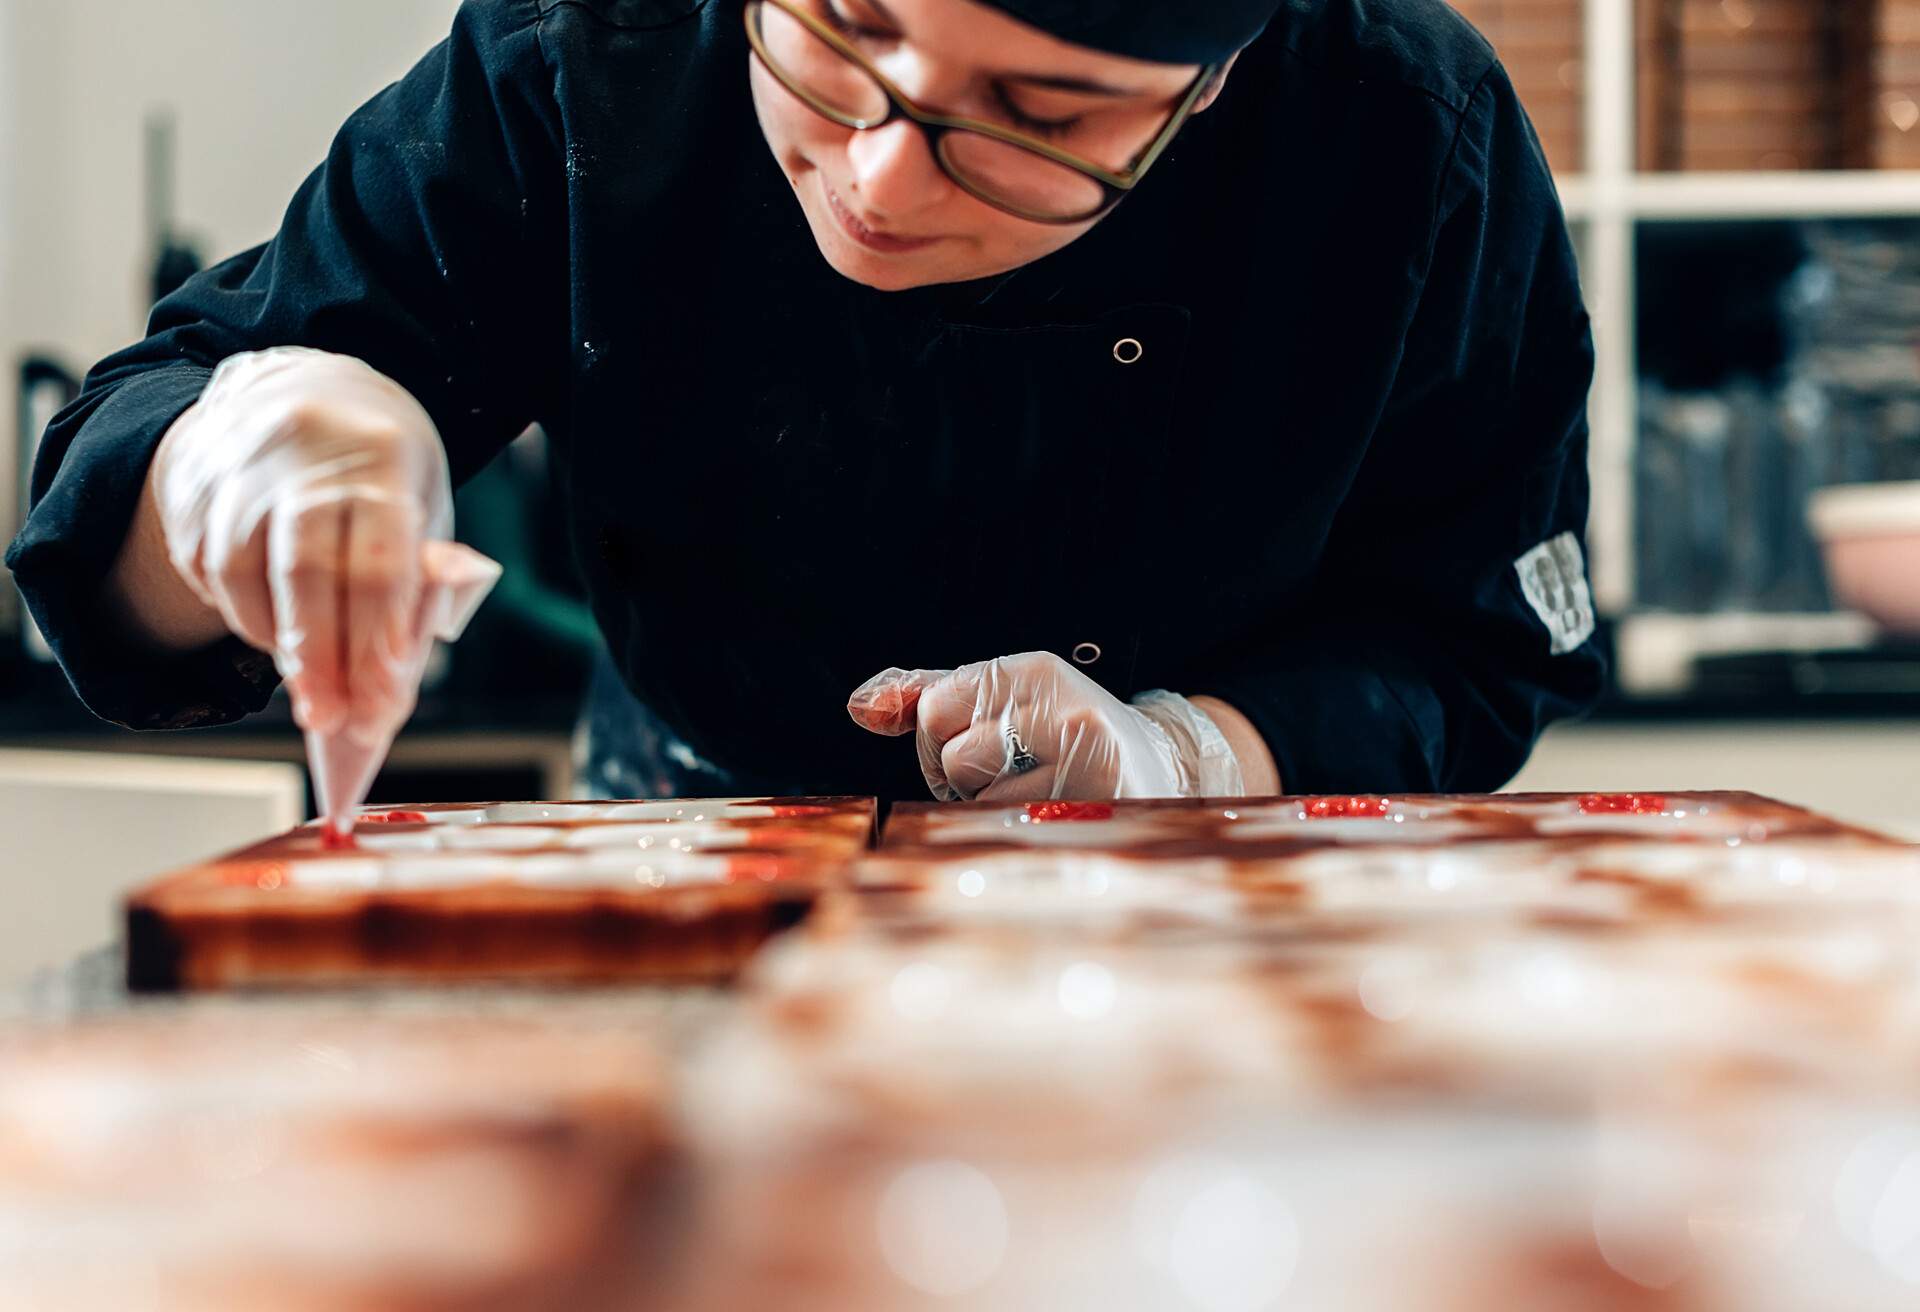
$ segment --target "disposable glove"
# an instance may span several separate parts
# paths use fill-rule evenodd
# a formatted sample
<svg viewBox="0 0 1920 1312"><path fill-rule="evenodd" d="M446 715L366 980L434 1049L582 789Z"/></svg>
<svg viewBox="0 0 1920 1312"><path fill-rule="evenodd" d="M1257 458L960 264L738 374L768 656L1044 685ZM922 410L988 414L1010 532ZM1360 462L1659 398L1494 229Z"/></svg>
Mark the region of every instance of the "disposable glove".
<svg viewBox="0 0 1920 1312"><path fill-rule="evenodd" d="M170 560L191 589L244 641L274 657L315 757L316 775L341 775L340 768L320 769L326 759L355 758L350 774L371 773L414 706L432 638L454 639L498 577L497 565L447 540L452 530L452 498L445 452L430 416L404 388L357 359L298 347L233 356L219 366L198 402L175 421L156 451L151 483ZM331 811L366 785L335 777Z"/></svg>
<svg viewBox="0 0 1920 1312"><path fill-rule="evenodd" d="M933 796L944 801L980 799L998 801L1244 795L1241 767L1217 725L1187 699L1166 691L1144 692L1125 704L1057 655L1038 651L942 671L889 669L854 692L848 706L855 721L873 732L895 736L915 732L920 765Z"/></svg>

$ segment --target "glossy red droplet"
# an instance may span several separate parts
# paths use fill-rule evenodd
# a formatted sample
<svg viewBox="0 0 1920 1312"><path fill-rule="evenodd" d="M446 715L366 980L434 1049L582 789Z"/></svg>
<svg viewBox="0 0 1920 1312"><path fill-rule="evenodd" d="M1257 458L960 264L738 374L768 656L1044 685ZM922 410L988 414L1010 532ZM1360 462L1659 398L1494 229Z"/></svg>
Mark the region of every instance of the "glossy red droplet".
<svg viewBox="0 0 1920 1312"><path fill-rule="evenodd" d="M358 822L366 824L429 824L429 817L424 812L405 810L397 810L380 813L365 814L358 817Z"/></svg>
<svg viewBox="0 0 1920 1312"><path fill-rule="evenodd" d="M1631 814L1636 815L1661 814L1667 810L1666 797L1657 794L1623 793L1608 794L1597 793L1580 796L1577 808L1584 814Z"/></svg>
<svg viewBox="0 0 1920 1312"><path fill-rule="evenodd" d="M320 846L327 851L339 851L356 850L358 845L354 833L350 831L344 833L337 831L330 825L323 825L320 832Z"/></svg>
<svg viewBox="0 0 1920 1312"><path fill-rule="evenodd" d="M1346 796L1308 799L1302 808L1309 818L1384 818L1390 814L1391 799L1374 796Z"/></svg>
<svg viewBox="0 0 1920 1312"><path fill-rule="evenodd" d="M1026 807L1027 818L1033 822L1077 821L1095 821L1112 819L1115 807L1106 803L1056 801L1030 804Z"/></svg>

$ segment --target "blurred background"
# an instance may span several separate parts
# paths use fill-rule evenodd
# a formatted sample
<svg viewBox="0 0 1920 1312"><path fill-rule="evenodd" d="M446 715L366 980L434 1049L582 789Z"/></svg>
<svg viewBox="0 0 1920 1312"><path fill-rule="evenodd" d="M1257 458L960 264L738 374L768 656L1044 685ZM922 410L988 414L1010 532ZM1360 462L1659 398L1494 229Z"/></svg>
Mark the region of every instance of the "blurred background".
<svg viewBox="0 0 1920 1312"><path fill-rule="evenodd" d="M1458 0L1504 56L1560 180L1601 354L1593 405L1593 570L1618 686L1599 717L1552 732L1516 788L1749 787L1920 836L1920 650L1854 607L1864 594L1837 587L1806 511L1818 489L1877 484L1894 500L1866 514L1882 534L1908 483L1920 483L1920 0ZM206 263L263 240L345 116L443 36L455 0L0 0L0 539L13 535L37 435L89 364L138 335L154 295ZM9 585L0 582L0 815L12 856L0 865L0 978L60 960L111 934L113 895L130 882L298 821L310 805L297 737L281 704L247 726L141 738L90 721L47 660ZM507 580L457 651L440 659L374 801L563 796L572 790L571 726L594 642L554 526L543 445L535 431L461 495L462 535L509 565Z"/></svg>

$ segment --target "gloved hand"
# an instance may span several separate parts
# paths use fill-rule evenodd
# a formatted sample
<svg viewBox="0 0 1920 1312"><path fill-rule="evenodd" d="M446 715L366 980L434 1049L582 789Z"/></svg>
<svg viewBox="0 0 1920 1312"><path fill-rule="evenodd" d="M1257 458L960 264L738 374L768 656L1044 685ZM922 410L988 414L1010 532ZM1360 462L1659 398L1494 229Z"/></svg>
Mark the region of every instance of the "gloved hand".
<svg viewBox="0 0 1920 1312"><path fill-rule="evenodd" d="M357 359L301 348L283 348L232 357L219 366L199 401L176 421L157 448L151 480L169 557L193 591L250 645L273 654L302 727L320 736L344 735L380 748L412 711L431 637L456 635L499 571L482 557L445 542L453 522L446 455L429 415L406 390Z"/></svg>
<svg viewBox="0 0 1920 1312"><path fill-rule="evenodd" d="M889 736L915 732L922 771L934 796L943 801L1239 796L1245 792L1240 765L1214 721L1184 698L1166 691L1145 692L1124 704L1056 654L1035 652L969 665L952 672L891 669L866 682L849 700L849 713L863 727Z"/></svg>

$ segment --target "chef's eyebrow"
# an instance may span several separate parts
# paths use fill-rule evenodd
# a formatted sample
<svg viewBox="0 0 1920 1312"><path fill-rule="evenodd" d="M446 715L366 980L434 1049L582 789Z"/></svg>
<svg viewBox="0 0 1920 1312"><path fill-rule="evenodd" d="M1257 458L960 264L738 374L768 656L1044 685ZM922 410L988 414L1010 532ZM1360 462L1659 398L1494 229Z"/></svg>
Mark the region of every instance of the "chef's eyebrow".
<svg viewBox="0 0 1920 1312"><path fill-rule="evenodd" d="M1128 97L1149 94L1138 90L1121 88L1083 79L1050 75L1011 73L1000 74L1001 80L1073 93L1111 97Z"/></svg>
<svg viewBox="0 0 1920 1312"><path fill-rule="evenodd" d="M1151 94L1138 89L1121 88L1085 79L1046 74L1009 72L998 75L1002 81L1072 93L1120 98ZM895 31L902 31L902 25L881 0L858 0L862 4L873 11Z"/></svg>

